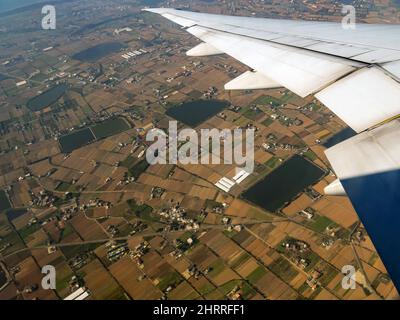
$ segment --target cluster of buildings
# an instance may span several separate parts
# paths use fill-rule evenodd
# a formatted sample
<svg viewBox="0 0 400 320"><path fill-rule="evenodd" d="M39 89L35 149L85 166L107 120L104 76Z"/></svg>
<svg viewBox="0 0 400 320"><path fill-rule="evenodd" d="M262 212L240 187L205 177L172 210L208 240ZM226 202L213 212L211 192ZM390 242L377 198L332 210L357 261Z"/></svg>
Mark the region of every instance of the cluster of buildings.
<svg viewBox="0 0 400 320"><path fill-rule="evenodd" d="M79 209L84 211L90 208L103 208L108 209L112 207L112 203L111 202L96 198L97 199L90 199L88 203L89 204L82 204Z"/></svg>
<svg viewBox="0 0 400 320"><path fill-rule="evenodd" d="M227 295L227 297L231 300L241 300L242 298L242 290L239 285L236 285Z"/></svg>
<svg viewBox="0 0 400 320"><path fill-rule="evenodd" d="M309 246L306 242L299 240L294 239L290 239L282 243L282 247L283 247L287 250L296 253L303 253L309 250Z"/></svg>
<svg viewBox="0 0 400 320"><path fill-rule="evenodd" d="M115 262L129 252L129 250L126 242L125 241L123 242L116 243L114 242L108 243L108 246L106 245L109 249L107 251L107 258L108 258L110 262Z"/></svg>
<svg viewBox="0 0 400 320"><path fill-rule="evenodd" d="M315 201L321 198L322 196L321 194L314 189L310 187L305 190L306 195L310 197L313 201Z"/></svg>
<svg viewBox="0 0 400 320"><path fill-rule="evenodd" d="M130 233L131 236L146 229L148 227L147 224L146 224L141 221L135 221L134 223L130 224L131 228L133 229Z"/></svg>
<svg viewBox="0 0 400 320"><path fill-rule="evenodd" d="M127 173L126 173L123 178L123 179L118 182L117 185L118 186L125 186L129 184L134 182L135 181L135 177L127 175L129 174Z"/></svg>
<svg viewBox="0 0 400 320"><path fill-rule="evenodd" d="M74 257L69 261L69 264L73 269L78 270L88 263L89 257L90 256L86 253L81 253Z"/></svg>
<svg viewBox="0 0 400 320"><path fill-rule="evenodd" d="M243 108L239 106L237 106L232 105L228 107L228 110L232 111L236 113L237 113Z"/></svg>
<svg viewBox="0 0 400 320"><path fill-rule="evenodd" d="M170 208L161 210L159 213L160 216L169 223L169 228L176 230L183 229L197 231L200 227L200 225L192 219L186 217L186 210L177 203Z"/></svg>
<svg viewBox="0 0 400 320"><path fill-rule="evenodd" d="M308 266L309 266L310 262L309 260L299 256L300 257L297 257L293 258L294 262L299 268L304 269Z"/></svg>
<svg viewBox="0 0 400 320"><path fill-rule="evenodd" d="M306 281L307 285L314 291L318 288L319 285L318 280L322 275L319 271L315 270L314 269L308 277Z"/></svg>
<svg viewBox="0 0 400 320"><path fill-rule="evenodd" d="M72 216L73 214L77 213L79 209L75 198L72 198L70 201L60 206L59 208L63 215L62 215L61 219L65 221L69 220ZM70 198L72 194L70 192L66 192L65 197L66 199Z"/></svg>
<svg viewBox="0 0 400 320"><path fill-rule="evenodd" d="M53 193L46 190L42 190L37 194L36 194L32 192L30 193L31 197L31 200L29 204L30 206L45 207L53 207L55 202L58 200L58 197L53 194Z"/></svg>
<svg viewBox="0 0 400 320"><path fill-rule="evenodd" d="M197 265L194 264L190 266L184 273L185 278L188 278L193 276L195 279L199 279L202 274L202 273L197 266Z"/></svg>
<svg viewBox="0 0 400 320"><path fill-rule="evenodd" d="M136 261L137 265L140 269L143 269L144 268L144 264L142 259L141 259L143 255L144 255L148 252L150 248L150 244L146 241L143 241L134 248L134 250L129 251L129 255L131 259Z"/></svg>
<svg viewBox="0 0 400 320"><path fill-rule="evenodd" d="M114 237L118 235L119 233L119 229L114 225L108 225L106 229L109 234L111 234L112 237Z"/></svg>
<svg viewBox="0 0 400 320"><path fill-rule="evenodd" d="M222 222L226 227L227 225L227 229L225 229L229 232L232 232L233 230L237 232L240 232L242 230L242 226L238 224L239 225L235 225L231 223L231 219L228 217L224 217L222 218Z"/></svg>
<svg viewBox="0 0 400 320"><path fill-rule="evenodd" d="M170 253L170 255L176 257L174 258L178 259L193 245L194 245L197 240L193 235L189 237L188 237L185 239L179 239L179 238L174 240L173 243L175 247L175 250Z"/></svg>
<svg viewBox="0 0 400 320"><path fill-rule="evenodd" d="M272 120L276 120L280 121L280 123L288 127L293 126L291 125L300 126L303 124L303 121L298 118L291 118L287 116L283 115L280 115L276 113L275 113L270 116Z"/></svg>
<svg viewBox="0 0 400 320"><path fill-rule="evenodd" d="M153 187L151 191L150 198L151 199L160 199L166 190L162 188L158 187Z"/></svg>
<svg viewBox="0 0 400 320"><path fill-rule="evenodd" d="M176 79L180 77L188 77L192 75L192 71L186 68L186 66L183 67L184 70L180 72L178 72L172 77L168 77L166 80L166 82L170 83Z"/></svg>
<svg viewBox="0 0 400 320"><path fill-rule="evenodd" d="M208 88L208 90L203 93L203 97L207 99L212 99L216 96L218 95L218 89L215 87L212 86Z"/></svg>

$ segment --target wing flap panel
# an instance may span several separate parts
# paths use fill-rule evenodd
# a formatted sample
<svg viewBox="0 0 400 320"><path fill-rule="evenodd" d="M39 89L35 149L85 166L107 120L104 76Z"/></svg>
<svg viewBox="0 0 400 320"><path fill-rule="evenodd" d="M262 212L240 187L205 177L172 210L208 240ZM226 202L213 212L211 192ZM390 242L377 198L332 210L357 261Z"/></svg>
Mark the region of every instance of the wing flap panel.
<svg viewBox="0 0 400 320"><path fill-rule="evenodd" d="M301 49L290 49L281 45L273 45L264 41L236 35L196 26L186 30L203 41L224 52L285 87L302 97L305 97L320 90L337 79L355 70L355 68L347 64L325 58L315 53L306 52Z"/></svg>
<svg viewBox="0 0 400 320"><path fill-rule="evenodd" d="M400 93L400 84L387 75L377 67L371 68L364 68L338 81L316 94L317 98L335 113L353 129L357 132L362 131L400 114L400 105L399 101Z"/></svg>

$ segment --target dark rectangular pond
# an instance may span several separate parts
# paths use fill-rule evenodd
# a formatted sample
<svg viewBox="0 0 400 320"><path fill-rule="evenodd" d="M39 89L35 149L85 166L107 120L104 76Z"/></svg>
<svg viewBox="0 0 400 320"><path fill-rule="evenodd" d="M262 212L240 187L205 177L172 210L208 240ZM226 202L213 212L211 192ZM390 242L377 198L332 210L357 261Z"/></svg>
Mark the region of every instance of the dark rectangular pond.
<svg viewBox="0 0 400 320"><path fill-rule="evenodd" d="M4 190L0 190L0 212L11 208L11 205L9 200Z"/></svg>
<svg viewBox="0 0 400 320"><path fill-rule="evenodd" d="M67 84L60 84L50 89L35 97L34 97L27 102L27 106L30 110L34 112L39 111L49 106L57 101L61 98L68 89L69 88Z"/></svg>
<svg viewBox="0 0 400 320"><path fill-rule="evenodd" d="M95 141L95 137L92 132L90 128L85 128L60 137L59 142L61 147L61 151L64 153L69 153L94 141Z"/></svg>
<svg viewBox="0 0 400 320"><path fill-rule="evenodd" d="M92 127L92 131L97 139L101 139L104 138L121 133L131 128L130 127L130 126L124 119L120 118L116 118L114 119L110 119L103 122L95 125Z"/></svg>
<svg viewBox="0 0 400 320"><path fill-rule="evenodd" d="M95 141L115 135L123 132L131 128L130 124L123 118L112 118L114 119L109 119L97 124L73 132L62 136L59 139L62 153L69 153L76 149L77 149Z"/></svg>
<svg viewBox="0 0 400 320"><path fill-rule="evenodd" d="M214 100L196 100L194 101L186 102L182 104L169 108L166 113L169 116L191 127L195 127L197 126L206 120L219 113L230 104L226 101Z"/></svg>
<svg viewBox="0 0 400 320"><path fill-rule="evenodd" d="M78 60L86 62L93 62L102 58L112 53L114 53L120 51L121 49L126 47L126 45L122 43L118 42L109 42L105 43L99 44L79 52L73 55L72 58Z"/></svg>
<svg viewBox="0 0 400 320"><path fill-rule="evenodd" d="M5 75L0 73L0 81L2 81L7 79L9 78Z"/></svg>
<svg viewBox="0 0 400 320"><path fill-rule="evenodd" d="M8 220L11 221L27 213L27 209L10 209L12 210L7 210L6 213Z"/></svg>
<svg viewBox="0 0 400 320"><path fill-rule="evenodd" d="M356 133L352 128L348 127L339 132L327 140L323 145L327 148L329 148L335 145L352 137L356 135Z"/></svg>
<svg viewBox="0 0 400 320"><path fill-rule="evenodd" d="M273 171L267 176L242 194L243 198L269 211L273 212L283 207L286 203L290 201L307 187L314 184L322 178L326 174L323 170L309 161L298 155L296 155Z"/></svg>

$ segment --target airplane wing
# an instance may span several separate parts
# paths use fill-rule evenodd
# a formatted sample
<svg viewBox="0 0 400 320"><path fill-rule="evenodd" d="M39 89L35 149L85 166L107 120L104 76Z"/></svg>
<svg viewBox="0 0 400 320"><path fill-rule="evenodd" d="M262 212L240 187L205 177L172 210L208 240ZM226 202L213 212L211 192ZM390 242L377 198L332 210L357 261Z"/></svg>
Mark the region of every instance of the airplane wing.
<svg viewBox="0 0 400 320"><path fill-rule="evenodd" d="M326 154L332 165L339 180L325 190L340 194L343 189L350 198L396 286L400 288L400 221L400 128L400 25L380 25L358 24L355 30L345 30L340 23L295 21L215 15L162 8L144 10L159 14L179 25L203 42L187 52L191 56L203 56L226 53L252 69L226 84L225 88L229 90L259 89L285 87L301 97L313 95L329 108L351 127L357 135L327 150Z"/></svg>

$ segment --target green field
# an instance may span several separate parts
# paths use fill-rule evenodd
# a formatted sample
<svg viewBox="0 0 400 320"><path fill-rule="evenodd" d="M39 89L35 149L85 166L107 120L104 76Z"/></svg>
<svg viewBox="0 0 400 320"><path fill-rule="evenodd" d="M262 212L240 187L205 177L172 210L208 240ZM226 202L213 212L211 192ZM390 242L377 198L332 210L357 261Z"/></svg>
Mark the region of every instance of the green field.
<svg viewBox="0 0 400 320"><path fill-rule="evenodd" d="M309 150L307 152L303 153L303 155L312 161L313 161L317 159L317 156L313 151Z"/></svg>
<svg viewBox="0 0 400 320"><path fill-rule="evenodd" d="M248 281L253 284L255 283L263 277L267 272L265 268L261 266L260 266L254 270L247 278Z"/></svg>
<svg viewBox="0 0 400 320"><path fill-rule="evenodd" d="M69 192L76 193L80 191L73 185L69 183L63 182L58 185L56 189L58 191L65 192Z"/></svg>
<svg viewBox="0 0 400 320"><path fill-rule="evenodd" d="M273 121L269 116L267 119L262 122L262 126L263 125L267 127L274 122Z"/></svg>
<svg viewBox="0 0 400 320"><path fill-rule="evenodd" d="M168 274L160 279L160 281L157 286L161 291L163 291L170 286L175 286L183 280L183 279L178 273L174 271L174 272Z"/></svg>
<svg viewBox="0 0 400 320"><path fill-rule="evenodd" d="M281 163L280 158L276 157L274 157L270 159L264 164L268 167L272 169L273 169L280 165Z"/></svg>
<svg viewBox="0 0 400 320"><path fill-rule="evenodd" d="M135 214L137 218L148 221L153 222L157 221L159 220L152 216L153 208L145 204L140 205L136 203L137 202L133 199L129 199L131 200L128 200L128 204L131 211ZM126 217L129 218L129 216Z"/></svg>
<svg viewBox="0 0 400 320"><path fill-rule="evenodd" d="M250 105L243 110L243 115L247 118L255 121L256 120L262 116L265 114L259 109L255 109L257 110L251 109Z"/></svg>
<svg viewBox="0 0 400 320"><path fill-rule="evenodd" d="M254 102L255 104L264 105L269 105L275 107L277 107L281 105L281 101L280 100L275 98L271 96L261 96Z"/></svg>
<svg viewBox="0 0 400 320"><path fill-rule="evenodd" d="M141 174L146 171L149 166L149 164L145 159L137 163L130 168L129 169L129 174L136 179L138 179Z"/></svg>
<svg viewBox="0 0 400 320"><path fill-rule="evenodd" d="M5 256L11 254L11 253L19 250L24 248L25 246L24 244L18 235L18 233L14 231L12 231L12 232L8 234L0 240L0 248L1 248L9 243L12 246L10 246L2 252L2 255Z"/></svg>
<svg viewBox="0 0 400 320"><path fill-rule="evenodd" d="M251 256L248 253L244 252L230 264L230 267L234 269L238 267L248 260Z"/></svg>
<svg viewBox="0 0 400 320"><path fill-rule="evenodd" d="M278 275L287 283L291 281L298 275L298 271L294 268L292 264L282 257L279 257L279 258L270 264L269 267L271 271Z"/></svg>
<svg viewBox="0 0 400 320"><path fill-rule="evenodd" d="M324 232L328 226L335 227L338 225L333 222L333 221L326 217L325 216L315 215L312 219L312 220L306 222L306 225L313 230L320 233Z"/></svg>

